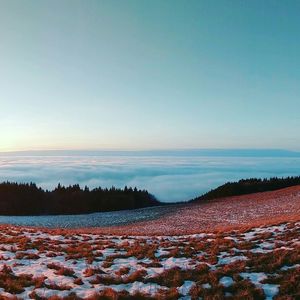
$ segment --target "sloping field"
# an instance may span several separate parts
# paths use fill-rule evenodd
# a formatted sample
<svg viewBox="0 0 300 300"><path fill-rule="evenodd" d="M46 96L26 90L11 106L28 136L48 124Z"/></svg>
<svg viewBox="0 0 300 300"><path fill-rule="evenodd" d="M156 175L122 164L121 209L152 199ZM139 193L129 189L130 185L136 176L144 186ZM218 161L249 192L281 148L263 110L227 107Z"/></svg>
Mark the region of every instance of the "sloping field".
<svg viewBox="0 0 300 300"><path fill-rule="evenodd" d="M248 195L189 205L184 205L157 219L124 226L74 230L35 228L23 226L0 225L0 299L70 299L209 299L268 299L283 300L300 298L300 186L273 192Z"/></svg>
<svg viewBox="0 0 300 300"><path fill-rule="evenodd" d="M103 234L127 234L140 235L181 234L196 233L206 231L222 230L232 228L238 228L246 226L256 226L286 221L300 221L300 186L292 187L276 191L245 195L214 200L200 201L197 203L150 207L141 209L77 215L63 215L19 216L0 216L0 224L9 224L27 227L31 226L45 228L64 228L80 230L80 232L91 232Z"/></svg>
<svg viewBox="0 0 300 300"><path fill-rule="evenodd" d="M148 235L165 234L188 234L206 231L212 231L245 227L251 227L287 221L295 221L300 220L300 186L295 186L275 191L251 194L247 195L230 197L191 204L178 206L177 209L172 208L169 213L162 216L156 219L132 224L125 226L120 226L104 228L92 229L94 232L118 234L133 234L137 235L142 234Z"/></svg>
<svg viewBox="0 0 300 300"><path fill-rule="evenodd" d="M167 236L109 236L93 234L71 234L66 231L43 231L10 226L2 226L0 236L0 299L132 299L200 299L291 299L300 299L300 223L289 222L280 225L255 228L246 231L242 230L219 233L202 233L191 235Z"/></svg>

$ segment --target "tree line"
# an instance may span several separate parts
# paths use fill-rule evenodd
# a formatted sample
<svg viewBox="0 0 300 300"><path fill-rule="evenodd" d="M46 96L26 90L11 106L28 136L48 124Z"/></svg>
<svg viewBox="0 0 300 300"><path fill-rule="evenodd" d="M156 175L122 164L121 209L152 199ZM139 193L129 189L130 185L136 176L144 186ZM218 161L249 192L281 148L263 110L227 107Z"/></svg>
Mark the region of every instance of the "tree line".
<svg viewBox="0 0 300 300"><path fill-rule="evenodd" d="M217 188L210 191L201 196L190 201L192 202L202 200L209 200L217 198L227 197L248 194L255 193L259 192L272 191L296 185L300 185L300 176L291 176L293 177L280 178L276 177L260 179L258 178L252 178L239 180L238 182L228 182L222 185Z"/></svg>
<svg viewBox="0 0 300 300"><path fill-rule="evenodd" d="M164 205L146 190L139 190L136 188L126 187L123 189L113 187L104 189L100 187L93 189L86 187L82 188L77 184L65 187L60 184L51 191L37 187L35 183L26 183L4 182L0 184L0 215L33 215L68 214L78 214L134 209L160 205ZM276 190L296 185L300 185L300 176L281 178L276 177L260 179L256 178L243 179L236 182L228 182L190 201L193 202L203 200L209 200L217 198L234 196Z"/></svg>
<svg viewBox="0 0 300 300"><path fill-rule="evenodd" d="M87 187L82 189L78 184L66 187L59 184L53 191L44 190L33 183L24 183L4 182L0 184L0 215L39 215L62 214L75 214L110 211L132 209L161 205L161 203L152 195L145 190L139 190L136 188L127 188L121 189L113 187L104 189L100 187L91 190Z"/></svg>

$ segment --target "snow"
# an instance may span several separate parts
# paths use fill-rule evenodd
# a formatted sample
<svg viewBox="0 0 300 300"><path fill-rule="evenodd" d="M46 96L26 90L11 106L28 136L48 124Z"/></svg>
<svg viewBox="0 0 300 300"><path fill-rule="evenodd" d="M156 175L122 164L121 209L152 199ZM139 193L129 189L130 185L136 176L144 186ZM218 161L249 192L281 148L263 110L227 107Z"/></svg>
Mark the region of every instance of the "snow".
<svg viewBox="0 0 300 300"><path fill-rule="evenodd" d="M240 255L236 256L234 256L220 257L218 261L218 264L223 265L231 263L238 261L245 260L247 260L247 257Z"/></svg>
<svg viewBox="0 0 300 300"><path fill-rule="evenodd" d="M227 276L223 276L220 280L220 284L225 285L223 286L227 287L231 286L234 282L232 278L232 277Z"/></svg>
<svg viewBox="0 0 300 300"><path fill-rule="evenodd" d="M195 282L191 281L184 281L184 284L178 288L179 293L185 296L189 294L190 289L195 285Z"/></svg>
<svg viewBox="0 0 300 300"><path fill-rule="evenodd" d="M164 266L164 267L168 269L168 268L179 267L183 269L187 269L190 265L192 262L193 261L189 258L182 257L178 258L170 257L160 263Z"/></svg>
<svg viewBox="0 0 300 300"><path fill-rule="evenodd" d="M296 265L288 266L286 265L280 268L282 269L279 270L285 271L291 269L297 268L300 267L300 264L294 264Z"/></svg>
<svg viewBox="0 0 300 300"><path fill-rule="evenodd" d="M137 291L154 296L157 291L161 289L167 290L169 288L153 278L172 268L180 269L182 273L194 270L200 264L207 264L209 268L208 272L220 271L226 265L238 261L248 260L267 253L280 250L294 251L298 246L300 227L282 224L276 226L256 227L245 233L236 231L222 234L202 234L167 236L133 236L85 234L58 234L40 230L36 231L30 229L13 227L9 229L3 229L0 233L0 257L2 265L7 264L16 276L23 274L32 274L36 277L45 276L45 284L67 285L71 290L52 290L46 287L34 289L36 293L41 297L57 296L62 297L68 296L71 292L84 299L89 297L96 292L105 288L111 288L117 291L124 290L132 294ZM263 283L263 280L275 274L297 268L299 264L288 265L288 262L272 274L253 271L250 263L242 272L236 271L242 278L250 280L254 285L263 289L267 299L273 299L278 293L281 283L275 284ZM72 258L68 257L68 249L80 245L92 247L91 254L95 259L89 262L86 257ZM200 283L189 278L181 285L176 287L183 299L190 299L190 291L193 286ZM95 269L100 268L105 274L100 275L111 280L111 284L91 283L98 275L86 276L85 269ZM49 262L74 270L74 277L65 275L56 275L57 271L48 267ZM224 272L218 282L226 288L234 284L234 275ZM33 290L34 286L27 286L24 291L16 296L23 299L29 299L29 295ZM143 246L152 246L145 253L135 253L132 245L140 245L142 252ZM128 279L138 270L146 271L143 279L138 278ZM208 280L200 286L205 289L215 288L215 283ZM0 290L0 296L12 297L2 286ZM25 256L15 256L21 253L39 255L31 259ZM75 277L80 278L84 284L78 286L74 281ZM246 241L251 245L246 249L239 246ZM210 264L209 258L218 259L217 264ZM266 239L261 238L265 232L272 232L272 236L266 235ZM118 270L128 268L123 275L118 274ZM171 255L173 249L181 250L174 256ZM189 256L185 249L192 250L193 255ZM28 244L22 242L25 236L29 240ZM5 242L7 238L13 241L10 245ZM45 246L44 250L39 250L39 244ZM30 241L36 243L35 247L31 248ZM54 252L58 255L53 257L48 255ZM228 240L232 240L234 244L228 244ZM210 252L211 247L218 250ZM289 234L286 239L285 233ZM250 255L252 251L255 255Z"/></svg>
<svg viewBox="0 0 300 300"><path fill-rule="evenodd" d="M169 254L169 251L167 251L163 249L158 249L155 254L155 257L160 257L160 256Z"/></svg>
<svg viewBox="0 0 300 300"><path fill-rule="evenodd" d="M146 284L142 282L139 282L135 281L135 282L127 284L111 285L107 286L117 291L123 291L123 290L127 291L132 294L137 291L148 294L154 294L160 289L166 289L166 287L161 286L155 283L148 283Z"/></svg>
<svg viewBox="0 0 300 300"><path fill-rule="evenodd" d="M270 300L278 294L279 290L279 285L271 284L262 284L262 289L263 289L266 296L266 300Z"/></svg>
<svg viewBox="0 0 300 300"><path fill-rule="evenodd" d="M251 249L250 252L255 253L269 253L273 251L271 250L263 249L259 247L257 248Z"/></svg>
<svg viewBox="0 0 300 300"><path fill-rule="evenodd" d="M263 280L267 278L266 274L261 272L262 273L240 273L240 276L244 278L244 279L248 279L253 283L257 285Z"/></svg>
<svg viewBox="0 0 300 300"><path fill-rule="evenodd" d="M267 241L263 242L256 245L259 245L257 246L263 249L272 249L274 248L274 244L269 242L265 242Z"/></svg>
<svg viewBox="0 0 300 300"><path fill-rule="evenodd" d="M271 284L263 284L260 282L267 278L267 275L264 273L240 273L241 276L248 279L253 283L258 286L259 286L263 289L266 296L266 300L270 300L274 298L273 297L277 295L279 290L279 285Z"/></svg>

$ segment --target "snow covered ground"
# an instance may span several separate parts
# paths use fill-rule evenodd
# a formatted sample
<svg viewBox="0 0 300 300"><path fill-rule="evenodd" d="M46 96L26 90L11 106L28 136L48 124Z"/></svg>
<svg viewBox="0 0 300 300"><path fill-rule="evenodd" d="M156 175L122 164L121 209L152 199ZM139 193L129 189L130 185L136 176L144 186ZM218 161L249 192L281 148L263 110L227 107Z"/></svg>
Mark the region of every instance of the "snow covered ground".
<svg viewBox="0 0 300 300"><path fill-rule="evenodd" d="M2 225L0 233L0 299L17 297L23 299L94 299L132 299L217 299L297 299L300 295L300 222L290 222L277 225L253 228L247 231L235 230L228 232L172 236L146 236L104 235L88 233L76 233L66 230L45 230ZM292 298L282 298L288 295Z"/></svg>
<svg viewBox="0 0 300 300"><path fill-rule="evenodd" d="M132 210L128 210L105 212L101 212L88 214L68 215L52 215L30 216L6 216L0 215L0 224L11 224L25 226L34 226L54 228L68 228L93 227L114 226L149 220L156 219L174 210L177 206L162 206L150 207Z"/></svg>

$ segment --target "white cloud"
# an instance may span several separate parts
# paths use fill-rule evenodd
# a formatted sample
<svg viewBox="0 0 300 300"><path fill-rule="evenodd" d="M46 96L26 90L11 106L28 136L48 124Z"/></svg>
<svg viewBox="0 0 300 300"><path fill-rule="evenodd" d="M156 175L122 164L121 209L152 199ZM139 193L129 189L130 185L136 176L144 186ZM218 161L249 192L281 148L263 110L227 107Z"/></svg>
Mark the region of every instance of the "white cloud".
<svg viewBox="0 0 300 300"><path fill-rule="evenodd" d="M92 188L98 186L109 187L113 185L117 187L136 186L141 189L146 189L160 200L167 202L189 200L219 185L231 180L237 180L241 178L300 175L300 158L282 158L218 157L194 157L116 156L79 156L66 157L59 156L55 157L27 156L9 157L1 156L0 161L0 181L10 181L27 182L31 181L44 188L51 189L59 183L66 185L78 183L82 186L86 185Z"/></svg>

